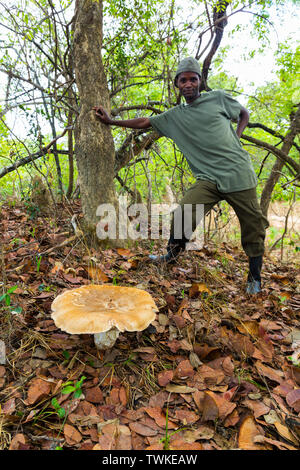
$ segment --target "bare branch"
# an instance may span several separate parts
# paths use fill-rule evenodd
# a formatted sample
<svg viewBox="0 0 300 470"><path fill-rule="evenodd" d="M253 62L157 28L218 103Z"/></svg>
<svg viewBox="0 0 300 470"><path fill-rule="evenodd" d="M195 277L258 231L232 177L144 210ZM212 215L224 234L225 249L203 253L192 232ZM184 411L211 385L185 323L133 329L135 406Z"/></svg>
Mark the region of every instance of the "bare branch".
<svg viewBox="0 0 300 470"><path fill-rule="evenodd" d="M13 171L14 171L21 166L23 166L41 157L46 155L47 153L51 153L51 149L54 144L65 135L68 130L72 128L66 127L62 133L54 139L46 146L43 147L40 151L33 154L29 154L28 156L21 159L10 166L5 168L0 171L0 178L4 177L7 174ZM59 153L64 153L63 151L59 151Z"/></svg>
<svg viewBox="0 0 300 470"><path fill-rule="evenodd" d="M252 128L259 128L274 136L275 137L279 138L282 142L284 140L285 136L281 134L277 131L275 131L272 129L268 127L263 124L259 123L253 123L249 122L247 126L247 127ZM300 153L300 146L295 142L293 142L292 144Z"/></svg>
<svg viewBox="0 0 300 470"><path fill-rule="evenodd" d="M124 107L116 108L111 111L112 116L116 116L119 115L120 112L138 109L145 110L149 110L155 113L155 114L159 114L163 112L162 111L149 105L135 105L131 106L128 106Z"/></svg>
<svg viewBox="0 0 300 470"><path fill-rule="evenodd" d="M245 135L243 132L242 137L242 138L252 143L261 148L268 150L274 155L284 162L286 165L292 167L298 174L300 171L300 165L298 164L290 157L283 151L268 143L255 138L251 136Z"/></svg>
<svg viewBox="0 0 300 470"><path fill-rule="evenodd" d="M200 90L208 90L207 80L208 74L212 59L220 45L223 35L224 29L227 24L226 10L229 3L230 2L226 0L222 0L215 5L213 17L215 30L214 32L215 36L213 43L209 52L204 61L202 69L202 78ZM218 11L218 7L221 9Z"/></svg>
<svg viewBox="0 0 300 470"><path fill-rule="evenodd" d="M154 142L160 138L160 135L155 131L148 133L141 138L140 137L141 134L145 133L145 131L131 133L125 140L122 146L116 151L115 160L115 174L122 168L135 156L140 154L144 149L149 149Z"/></svg>

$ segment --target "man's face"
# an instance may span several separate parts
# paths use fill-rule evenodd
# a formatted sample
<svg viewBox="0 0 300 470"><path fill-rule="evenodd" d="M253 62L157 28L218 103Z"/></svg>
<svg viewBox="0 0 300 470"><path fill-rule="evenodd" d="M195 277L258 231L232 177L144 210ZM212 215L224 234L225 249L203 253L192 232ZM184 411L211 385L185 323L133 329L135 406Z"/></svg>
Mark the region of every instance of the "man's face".
<svg viewBox="0 0 300 470"><path fill-rule="evenodd" d="M179 89L180 94L185 98L187 103L189 103L196 99L200 94L199 89L201 80L198 74L194 72L182 72L177 78L177 85Z"/></svg>

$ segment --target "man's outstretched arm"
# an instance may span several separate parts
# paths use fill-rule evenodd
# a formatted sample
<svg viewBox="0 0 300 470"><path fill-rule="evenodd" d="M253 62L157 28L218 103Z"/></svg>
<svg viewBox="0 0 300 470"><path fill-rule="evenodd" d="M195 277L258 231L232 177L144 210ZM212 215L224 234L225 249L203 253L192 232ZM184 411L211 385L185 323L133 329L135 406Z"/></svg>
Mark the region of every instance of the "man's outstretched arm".
<svg viewBox="0 0 300 470"><path fill-rule="evenodd" d="M250 116L248 111L246 108L242 107L239 117L237 125L236 133L238 136L240 138L243 132L249 121L249 116Z"/></svg>
<svg viewBox="0 0 300 470"><path fill-rule="evenodd" d="M99 107L93 107L93 111L94 110L96 115L104 124L135 129L146 129L151 127L150 120L147 118L137 118L126 120L115 120L111 118L102 106L97 106Z"/></svg>

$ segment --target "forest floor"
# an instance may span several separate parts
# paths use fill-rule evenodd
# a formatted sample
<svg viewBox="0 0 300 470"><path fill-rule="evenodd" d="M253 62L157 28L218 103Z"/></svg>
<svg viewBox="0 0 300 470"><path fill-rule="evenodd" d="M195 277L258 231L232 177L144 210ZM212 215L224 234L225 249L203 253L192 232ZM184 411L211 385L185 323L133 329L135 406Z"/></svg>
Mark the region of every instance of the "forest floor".
<svg viewBox="0 0 300 470"><path fill-rule="evenodd" d="M176 265L158 267L145 260L151 248L143 243L129 249L88 250L80 238L70 239L74 233L70 224L70 212L61 206L56 219L41 217L31 219L24 206L4 206L1 211L1 268L2 279L0 303L0 449L21 450L152 450L156 449L175 450L298 450L300 439L300 287L299 263L281 263L274 257L266 256L264 260L262 293L256 296L246 295L247 259L239 245L209 243L199 251L185 253ZM137 333L122 333L111 350L102 353L95 348L92 335L70 335L58 329L51 318L51 303L62 291L91 283L104 283L142 288L152 295L159 310L155 321L144 331ZM79 214L80 208L75 205L71 210Z"/></svg>

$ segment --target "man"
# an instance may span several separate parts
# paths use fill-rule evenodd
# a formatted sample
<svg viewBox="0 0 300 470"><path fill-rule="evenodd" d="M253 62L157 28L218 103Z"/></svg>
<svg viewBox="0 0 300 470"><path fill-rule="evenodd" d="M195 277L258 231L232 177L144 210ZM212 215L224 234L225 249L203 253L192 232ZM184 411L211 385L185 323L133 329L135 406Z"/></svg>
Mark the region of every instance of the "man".
<svg viewBox="0 0 300 470"><path fill-rule="evenodd" d="M152 126L161 135L172 139L185 156L196 179L196 183L188 189L172 217L171 232L166 255L160 257L152 256L155 261L173 262L184 249L192 233L186 234L183 229L178 231L185 235L178 236L177 223L183 228L184 224L184 206L192 208L192 232L200 221L197 219L196 204L203 204L205 214L219 201L226 200L233 208L240 222L242 246L249 258L249 271L246 290L250 295L261 292L261 271L264 248L265 230L268 226L268 222L261 212L256 193L257 179L248 154L242 147L239 140L249 120L249 114L247 110L222 90L200 93L201 75L199 64L194 58L189 57L180 61L175 78L175 85L186 102L156 116L148 118L138 118L127 120L112 120L102 107L94 107L97 116L105 124L137 129L146 129ZM235 132L230 121L237 121L237 128Z"/></svg>

